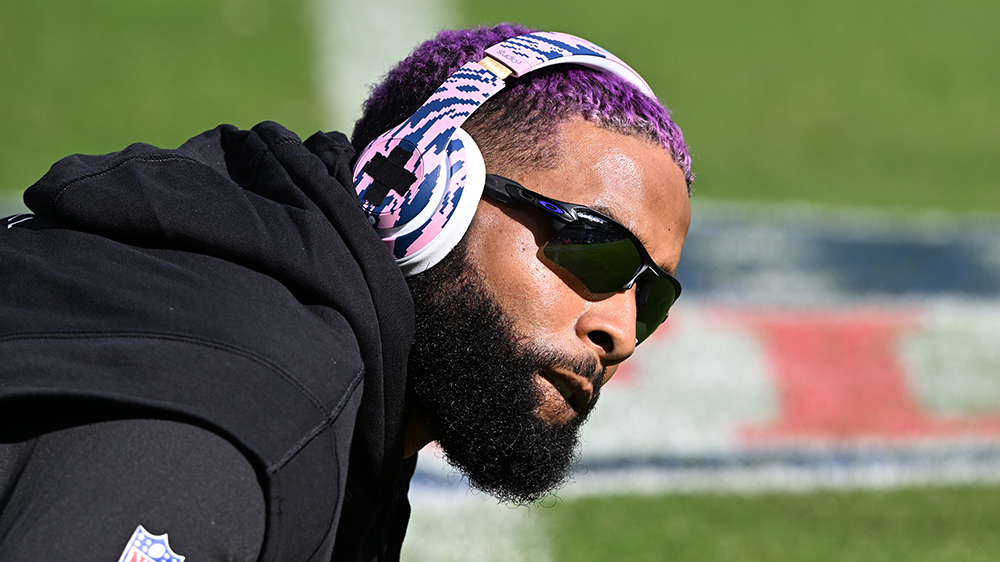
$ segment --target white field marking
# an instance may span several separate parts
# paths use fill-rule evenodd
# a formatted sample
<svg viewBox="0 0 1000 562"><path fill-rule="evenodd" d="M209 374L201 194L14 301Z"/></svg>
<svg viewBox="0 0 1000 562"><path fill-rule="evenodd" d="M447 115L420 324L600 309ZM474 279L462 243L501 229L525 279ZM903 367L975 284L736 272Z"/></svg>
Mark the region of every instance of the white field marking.
<svg viewBox="0 0 1000 562"><path fill-rule="evenodd" d="M400 0L312 0L311 10L318 51L315 74L324 111L323 126L344 132L349 135L372 86L399 61L409 54L419 43L432 37L439 30L454 26L457 19L453 0L426 0L419 2L408 2Z"/></svg>
<svg viewBox="0 0 1000 562"><path fill-rule="evenodd" d="M926 306L924 327L920 331L902 339L899 343L902 362L910 376L910 382L916 397L925 410L939 416L952 417L978 414L995 415L1000 407L1000 378L996 375L1000 360L1000 348L996 345L1000 338L1000 302L969 301L953 299L933 302Z"/></svg>

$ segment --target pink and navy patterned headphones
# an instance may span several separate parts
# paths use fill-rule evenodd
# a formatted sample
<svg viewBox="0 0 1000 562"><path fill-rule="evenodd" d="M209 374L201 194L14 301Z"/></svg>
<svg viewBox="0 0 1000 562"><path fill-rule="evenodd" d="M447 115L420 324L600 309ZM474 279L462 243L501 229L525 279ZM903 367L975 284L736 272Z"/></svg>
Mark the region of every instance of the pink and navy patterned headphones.
<svg viewBox="0 0 1000 562"><path fill-rule="evenodd" d="M357 159L353 172L356 191L369 220L393 255L406 276L417 274L440 262L458 243L469 227L483 192L486 174L483 158L473 139L460 127L476 109L505 87L505 80L509 75L519 76L556 64L578 64L620 76L654 98L653 92L640 75L611 53L583 39L563 33L537 32L509 39L486 49L486 57L480 61L467 63L452 74L416 112L402 123L372 141Z"/></svg>

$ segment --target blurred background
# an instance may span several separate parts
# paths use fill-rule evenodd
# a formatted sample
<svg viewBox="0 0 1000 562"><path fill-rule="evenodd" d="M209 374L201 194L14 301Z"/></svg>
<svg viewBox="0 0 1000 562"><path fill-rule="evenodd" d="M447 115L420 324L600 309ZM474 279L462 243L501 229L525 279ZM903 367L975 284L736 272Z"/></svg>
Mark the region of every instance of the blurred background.
<svg viewBox="0 0 1000 562"><path fill-rule="evenodd" d="M845 0L834 3L716 0L693 3L622 1L616 3L440 0L422 2L315 0L0 0L0 215L23 211L19 195L63 155L117 151L136 141L170 147L223 122L245 127L275 119L304 137L320 129L350 130L369 86L418 43L443 28L510 21L581 35L611 50L641 72L683 128L695 161L694 220L677 275L686 288L670 319L611 382L585 432L583 463L574 483L542 507L510 509L469 491L432 450L424 451L413 491L414 516L405 550L407 560L698 560L703 561L1000 560L1000 349L1000 4L967 0Z"/></svg>

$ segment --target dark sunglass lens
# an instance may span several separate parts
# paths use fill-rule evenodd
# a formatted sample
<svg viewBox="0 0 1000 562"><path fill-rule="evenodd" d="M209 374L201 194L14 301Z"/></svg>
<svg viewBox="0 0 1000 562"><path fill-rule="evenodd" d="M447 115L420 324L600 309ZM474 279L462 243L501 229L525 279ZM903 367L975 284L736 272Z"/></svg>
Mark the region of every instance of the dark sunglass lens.
<svg viewBox="0 0 1000 562"><path fill-rule="evenodd" d="M637 284L637 312L636 337L640 343L648 337L666 318L670 308L677 296L676 288L667 278L648 275L640 278Z"/></svg>
<svg viewBox="0 0 1000 562"><path fill-rule="evenodd" d="M580 280L594 294L620 291L642 264L640 254L631 240L619 227L600 218L586 215L576 222L566 226L556 234L543 250L544 255L567 270Z"/></svg>

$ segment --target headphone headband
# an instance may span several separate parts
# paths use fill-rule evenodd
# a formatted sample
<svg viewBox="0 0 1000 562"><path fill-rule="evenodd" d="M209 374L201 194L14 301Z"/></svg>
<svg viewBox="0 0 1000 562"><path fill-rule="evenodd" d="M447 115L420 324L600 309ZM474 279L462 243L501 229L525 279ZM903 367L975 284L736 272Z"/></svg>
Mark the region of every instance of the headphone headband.
<svg viewBox="0 0 1000 562"><path fill-rule="evenodd" d="M575 36L558 32L538 32L512 38L488 48L485 52L512 70L515 76L522 76L530 72L555 64L579 64L614 74L628 81L651 97L656 96L642 77L619 58L595 44Z"/></svg>
<svg viewBox="0 0 1000 562"><path fill-rule="evenodd" d="M505 87L504 79L511 75L519 76L556 64L580 64L619 76L652 97L653 92L639 74L611 53L585 40L565 33L538 32L509 39L487 48L483 61L467 63L454 72L414 114L370 143L359 156L353 170L356 192L369 220L406 275L416 274L436 264L452 250L467 230L480 200L485 179L485 166L478 148L461 126L476 109Z"/></svg>

